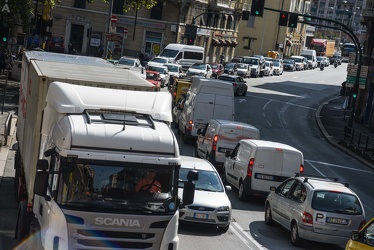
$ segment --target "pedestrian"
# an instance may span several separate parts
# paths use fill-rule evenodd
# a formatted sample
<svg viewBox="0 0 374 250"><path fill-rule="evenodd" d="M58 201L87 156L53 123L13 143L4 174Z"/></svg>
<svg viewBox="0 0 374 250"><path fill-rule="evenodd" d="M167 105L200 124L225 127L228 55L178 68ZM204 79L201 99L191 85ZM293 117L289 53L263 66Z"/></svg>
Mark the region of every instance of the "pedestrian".
<svg viewBox="0 0 374 250"><path fill-rule="evenodd" d="M225 57L223 51L222 54L220 56L220 62L222 65L225 60Z"/></svg>

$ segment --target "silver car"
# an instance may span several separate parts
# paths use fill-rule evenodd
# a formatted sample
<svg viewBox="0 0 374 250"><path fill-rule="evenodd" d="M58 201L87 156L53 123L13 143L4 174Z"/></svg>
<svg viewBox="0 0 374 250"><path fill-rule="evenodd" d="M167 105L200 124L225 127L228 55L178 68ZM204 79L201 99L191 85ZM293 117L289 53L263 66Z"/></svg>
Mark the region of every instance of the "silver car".
<svg viewBox="0 0 374 250"><path fill-rule="evenodd" d="M204 159L185 156L181 156L181 167L179 177L179 187L178 191L180 198L183 193L184 184L187 180L187 174L192 169L197 170L199 174L198 180L195 183L195 195L193 204L184 207L179 209L180 216L179 219L182 222L198 223L217 226L220 231L225 232L229 229L231 218L231 203L224 189L231 190L231 186L224 187L219 174L211 163Z"/></svg>
<svg viewBox="0 0 374 250"><path fill-rule="evenodd" d="M246 81L240 76L231 75L227 74L222 74L222 75L218 77L218 79L224 81L228 81L232 83L233 84L234 94L235 96L240 95L244 96L247 94L247 90L248 88L246 84Z"/></svg>
<svg viewBox="0 0 374 250"><path fill-rule="evenodd" d="M292 245L300 245L303 239L325 243L336 244L345 244L350 238L351 231L361 228L365 223L365 212L359 197L349 188L347 184L340 183L334 180L310 177L295 177L285 180L278 188L272 187L270 192L265 202L265 224L272 225L276 222L290 231L290 239Z"/></svg>

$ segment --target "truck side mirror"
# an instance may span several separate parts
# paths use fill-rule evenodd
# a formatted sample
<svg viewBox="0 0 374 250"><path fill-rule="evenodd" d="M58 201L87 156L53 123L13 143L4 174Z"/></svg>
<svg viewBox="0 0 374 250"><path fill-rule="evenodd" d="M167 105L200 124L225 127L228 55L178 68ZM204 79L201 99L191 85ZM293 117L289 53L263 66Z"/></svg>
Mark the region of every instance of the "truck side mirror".
<svg viewBox="0 0 374 250"><path fill-rule="evenodd" d="M47 170L48 168L48 160L46 159L39 159L37 163L37 170Z"/></svg>
<svg viewBox="0 0 374 250"><path fill-rule="evenodd" d="M37 173L36 171L34 186L34 194L44 197L47 201L50 201L51 199L52 198L47 195L48 179L49 173L46 171L38 171Z"/></svg>
<svg viewBox="0 0 374 250"><path fill-rule="evenodd" d="M199 177L198 171L194 170L190 170L187 175L187 180L188 180L185 184L184 182L183 195L183 205L187 205L192 204L194 200L195 188L195 183L192 182L198 180L198 175Z"/></svg>

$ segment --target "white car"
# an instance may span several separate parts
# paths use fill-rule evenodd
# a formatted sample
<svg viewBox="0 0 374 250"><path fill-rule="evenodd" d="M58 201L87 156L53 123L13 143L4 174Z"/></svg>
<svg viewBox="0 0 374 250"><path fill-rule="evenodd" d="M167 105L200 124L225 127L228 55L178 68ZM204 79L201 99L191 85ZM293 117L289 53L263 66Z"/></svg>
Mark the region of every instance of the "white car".
<svg viewBox="0 0 374 250"><path fill-rule="evenodd" d="M178 64L171 63L167 63L163 65L168 68L169 72L169 74L175 78L176 78L180 79L179 78L183 77L184 74L183 73L182 66Z"/></svg>
<svg viewBox="0 0 374 250"><path fill-rule="evenodd" d="M147 63L147 66L161 66L167 63L171 63L171 59L170 58L162 57L155 57Z"/></svg>
<svg viewBox="0 0 374 250"><path fill-rule="evenodd" d="M237 75L242 77L245 78L250 77L251 75L251 66L248 64L242 63L238 63L237 66L237 72L236 70Z"/></svg>
<svg viewBox="0 0 374 250"><path fill-rule="evenodd" d="M264 75L267 76L273 76L274 72L273 63L272 61L265 61L265 66Z"/></svg>
<svg viewBox="0 0 374 250"><path fill-rule="evenodd" d="M273 71L274 75L282 75L283 73L283 61L280 59L277 59L273 60Z"/></svg>
<svg viewBox="0 0 374 250"><path fill-rule="evenodd" d="M230 186L224 186L218 173L211 163L204 159L185 156L181 156L181 167L179 177L178 193L180 197L182 197L184 185L187 180L187 175L190 170L197 170L199 176L197 181L195 181L195 195L193 204L179 208L179 220L182 222L197 223L217 226L220 231L225 232L229 229L231 218L232 209L231 207L231 203L226 193L226 190L231 190Z"/></svg>
<svg viewBox="0 0 374 250"><path fill-rule="evenodd" d="M211 78L213 72L211 67L209 64L201 63L195 63L188 69L186 75L189 76L201 76L207 78Z"/></svg>

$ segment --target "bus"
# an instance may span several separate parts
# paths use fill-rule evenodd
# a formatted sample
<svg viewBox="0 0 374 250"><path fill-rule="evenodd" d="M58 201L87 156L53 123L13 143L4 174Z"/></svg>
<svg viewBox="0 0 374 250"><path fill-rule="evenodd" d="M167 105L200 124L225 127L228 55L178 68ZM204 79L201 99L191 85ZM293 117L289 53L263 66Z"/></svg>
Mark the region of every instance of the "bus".
<svg viewBox="0 0 374 250"><path fill-rule="evenodd" d="M354 43L344 43L341 48L341 53L342 51L341 55L342 57L341 61L344 62L349 62L349 55L351 52L354 53L356 52L356 47Z"/></svg>

